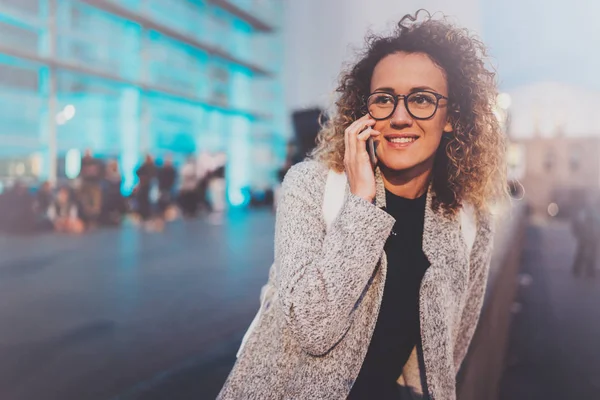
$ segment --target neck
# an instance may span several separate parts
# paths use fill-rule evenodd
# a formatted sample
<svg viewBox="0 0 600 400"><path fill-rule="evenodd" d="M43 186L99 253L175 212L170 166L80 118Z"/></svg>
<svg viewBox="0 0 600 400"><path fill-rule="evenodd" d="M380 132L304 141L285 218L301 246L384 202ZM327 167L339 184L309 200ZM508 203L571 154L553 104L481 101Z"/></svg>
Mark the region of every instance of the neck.
<svg viewBox="0 0 600 400"><path fill-rule="evenodd" d="M416 166L410 169L400 171L392 170L382 165L380 167L385 188L394 195L409 199L415 199L423 195L427 190L432 172L432 165L422 165Z"/></svg>

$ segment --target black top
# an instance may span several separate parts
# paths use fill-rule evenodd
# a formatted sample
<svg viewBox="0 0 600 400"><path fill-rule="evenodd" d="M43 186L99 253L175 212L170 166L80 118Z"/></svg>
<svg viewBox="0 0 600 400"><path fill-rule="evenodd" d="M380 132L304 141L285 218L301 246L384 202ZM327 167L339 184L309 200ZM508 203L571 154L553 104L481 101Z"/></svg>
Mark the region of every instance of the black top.
<svg viewBox="0 0 600 400"><path fill-rule="evenodd" d="M139 184L143 186L149 186L152 182L152 181L156 174L156 165L152 162L145 162L137 169L136 174L139 179Z"/></svg>
<svg viewBox="0 0 600 400"><path fill-rule="evenodd" d="M35 206L37 212L41 214L45 214L53 201L53 195L51 191L46 191L41 189L37 192Z"/></svg>
<svg viewBox="0 0 600 400"><path fill-rule="evenodd" d="M158 185L160 191L171 191L174 187L177 176L177 172L174 167L170 165L166 165L158 169L157 174Z"/></svg>
<svg viewBox="0 0 600 400"><path fill-rule="evenodd" d="M212 172L211 177L216 178L225 178L225 165L222 165L218 167Z"/></svg>
<svg viewBox="0 0 600 400"><path fill-rule="evenodd" d="M90 156L84 156L81 161L81 166L79 175L84 182L93 183L98 183L103 178L104 172L104 165L101 160Z"/></svg>
<svg viewBox="0 0 600 400"><path fill-rule="evenodd" d="M422 250L422 243L426 194L414 200L399 197L386 191L387 212L397 220L385 246L388 265L383 297L379 314L371 342L361 370L348 399L400 399L400 392L396 382L413 349L420 342L419 301L420 284L429 263Z"/></svg>

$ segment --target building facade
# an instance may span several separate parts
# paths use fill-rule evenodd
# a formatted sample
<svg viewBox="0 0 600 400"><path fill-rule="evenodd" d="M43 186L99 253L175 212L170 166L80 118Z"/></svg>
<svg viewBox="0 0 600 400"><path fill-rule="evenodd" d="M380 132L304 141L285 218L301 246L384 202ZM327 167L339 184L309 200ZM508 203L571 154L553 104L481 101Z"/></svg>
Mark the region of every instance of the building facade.
<svg viewBox="0 0 600 400"><path fill-rule="evenodd" d="M287 119L281 83L282 51L280 24L283 11L279 0L5 0L0 3L0 121L0 176L7 178L55 179L76 174L76 167L70 165L84 149L90 148L98 157L118 159L124 176L123 192L128 193L136 183L134 170L147 152L158 158L169 152L178 161L202 151L225 152L228 157L227 175L229 199L233 205L244 204L247 188L269 186L275 179L275 169L285 150Z"/></svg>
<svg viewBox="0 0 600 400"><path fill-rule="evenodd" d="M567 217L580 206L582 200L589 195L600 194L600 137L566 137L559 135L552 137L534 137L517 141L517 146L522 146L524 157L522 161L524 165L523 174L520 179L525 191L525 198L535 213L539 215L561 215Z"/></svg>

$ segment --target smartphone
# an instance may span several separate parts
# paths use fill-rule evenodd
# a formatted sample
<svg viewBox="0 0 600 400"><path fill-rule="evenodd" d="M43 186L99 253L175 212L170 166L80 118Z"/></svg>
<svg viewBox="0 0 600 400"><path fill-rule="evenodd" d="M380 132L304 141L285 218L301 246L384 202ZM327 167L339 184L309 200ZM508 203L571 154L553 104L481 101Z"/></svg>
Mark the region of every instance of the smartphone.
<svg viewBox="0 0 600 400"><path fill-rule="evenodd" d="M369 137L371 138L368 138L366 143L367 147L367 151L369 155L370 160L373 170L376 168L378 161L376 154L376 146L374 142L373 137Z"/></svg>

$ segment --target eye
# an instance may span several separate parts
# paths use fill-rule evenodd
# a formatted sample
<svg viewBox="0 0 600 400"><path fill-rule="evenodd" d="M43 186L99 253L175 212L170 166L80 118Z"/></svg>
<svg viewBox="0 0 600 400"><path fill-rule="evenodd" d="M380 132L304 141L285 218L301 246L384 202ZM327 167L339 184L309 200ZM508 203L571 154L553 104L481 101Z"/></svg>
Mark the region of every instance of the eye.
<svg viewBox="0 0 600 400"><path fill-rule="evenodd" d="M380 95L376 95L372 96L371 100L371 104L384 105L389 105L394 103L394 99L392 96L385 94L378 94Z"/></svg>
<svg viewBox="0 0 600 400"><path fill-rule="evenodd" d="M415 93L411 94L408 101L414 104L423 106L430 105L435 105L437 101L436 97L432 94L423 92L418 92L420 93Z"/></svg>

